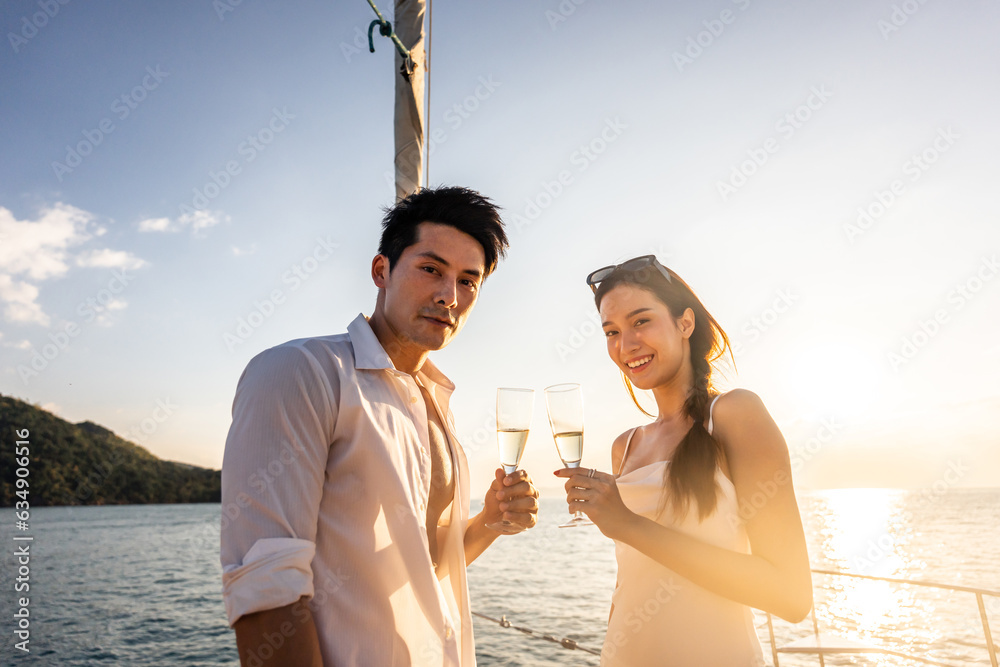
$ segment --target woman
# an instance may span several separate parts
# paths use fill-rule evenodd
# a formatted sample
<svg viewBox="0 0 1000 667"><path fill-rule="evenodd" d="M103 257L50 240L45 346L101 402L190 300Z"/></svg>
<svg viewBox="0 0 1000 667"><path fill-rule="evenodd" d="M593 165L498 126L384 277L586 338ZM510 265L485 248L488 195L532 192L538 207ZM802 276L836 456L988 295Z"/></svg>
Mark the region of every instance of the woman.
<svg viewBox="0 0 1000 667"><path fill-rule="evenodd" d="M602 658L603 666L749 667L764 664L749 607L765 610L794 623L804 619L812 605L811 575L800 517L792 486L788 450L781 433L756 394L740 389L720 395L712 390L712 363L730 347L726 334L682 279L649 255L595 271L588 277L603 324L609 355L619 368L634 402L634 387L652 391L658 410L655 421L623 432L612 445L612 473L566 468L554 473L565 478L570 511L582 510L605 535L615 540L619 571Z"/></svg>

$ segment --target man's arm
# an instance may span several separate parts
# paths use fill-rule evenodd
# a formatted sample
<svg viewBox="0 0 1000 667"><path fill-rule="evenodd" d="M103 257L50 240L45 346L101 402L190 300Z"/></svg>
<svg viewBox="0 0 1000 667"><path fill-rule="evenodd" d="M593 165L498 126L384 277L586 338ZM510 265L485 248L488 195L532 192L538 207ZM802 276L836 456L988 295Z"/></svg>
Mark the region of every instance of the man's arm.
<svg viewBox="0 0 1000 667"><path fill-rule="evenodd" d="M238 653L242 666L255 665L261 667L324 667L320 650L317 631L307 599L304 595L296 602L286 606L262 611L242 616L234 625Z"/></svg>
<svg viewBox="0 0 1000 667"><path fill-rule="evenodd" d="M465 532L464 542L466 565L470 564L490 546L500 535L500 533L486 526L485 509L474 517L470 519Z"/></svg>
<svg viewBox="0 0 1000 667"><path fill-rule="evenodd" d="M236 630L242 663L255 665L270 653L302 655L302 663L269 658L268 664L315 664L320 639L306 600L314 594L312 563L315 553L317 521L331 439L336 418L335 401L311 353L303 348L278 346L252 359L238 385L222 468L222 503L221 560L223 567L223 593L230 625Z"/></svg>

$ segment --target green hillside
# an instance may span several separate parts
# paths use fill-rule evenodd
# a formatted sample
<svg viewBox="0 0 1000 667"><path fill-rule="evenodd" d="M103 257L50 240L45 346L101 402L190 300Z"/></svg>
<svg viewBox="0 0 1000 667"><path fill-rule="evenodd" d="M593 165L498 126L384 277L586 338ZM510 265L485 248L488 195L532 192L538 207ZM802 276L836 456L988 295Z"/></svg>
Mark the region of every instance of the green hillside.
<svg viewBox="0 0 1000 667"><path fill-rule="evenodd" d="M16 430L29 429L29 499L31 506L219 502L221 495L221 472L162 460L143 448L117 436L102 426L89 422L72 424L46 411L17 399L0 395L0 506L13 506L15 499L16 462L15 452Z"/></svg>

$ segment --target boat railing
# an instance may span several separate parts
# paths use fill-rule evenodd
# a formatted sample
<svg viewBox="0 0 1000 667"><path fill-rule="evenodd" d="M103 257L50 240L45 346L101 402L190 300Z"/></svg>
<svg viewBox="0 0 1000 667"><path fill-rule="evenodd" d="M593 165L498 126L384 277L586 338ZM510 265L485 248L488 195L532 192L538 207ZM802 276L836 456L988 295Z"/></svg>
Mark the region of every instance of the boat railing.
<svg viewBox="0 0 1000 667"><path fill-rule="evenodd" d="M496 623L502 628L508 628L516 630L531 637L554 643L566 649L575 650L599 656L601 651L582 646L575 640L568 638L562 638L525 627L514 625L504 615L499 619L473 611L471 615Z"/></svg>
<svg viewBox="0 0 1000 667"><path fill-rule="evenodd" d="M774 667L780 667L779 653L818 654L820 667L825 667L824 655L840 654L882 653L943 667L954 667L951 664L906 654L887 648L821 633L814 606L810 613L813 627L813 636L797 640L787 645L780 647L776 644L771 613L766 614ZM927 587L971 594L975 596L977 602L987 649L993 667L998 667L996 647L991 632L984 602L984 595L1000 599L1000 592L973 587L945 584L934 582L858 574L821 569L812 569L814 574L887 582L904 585Z"/></svg>
<svg viewBox="0 0 1000 667"><path fill-rule="evenodd" d="M820 667L825 667L825 656L840 654L878 654L889 655L940 667L957 667L956 665L920 656L913 656L890 648L820 632L815 605L810 613L814 635L801 638L783 646L777 646L771 613L765 613L774 667L780 667L779 654L818 654ZM926 587L971 594L976 598L987 649L993 667L998 667L997 652L990 628L984 598L988 596L1000 599L1000 592L974 587L945 584L934 582L858 574L820 569L812 569L813 574L886 582L903 585ZM573 639L558 637L554 635L511 623L504 614L500 619L474 612L474 616L496 623L501 627L517 630L535 639L548 641L567 649L600 655L600 651L580 645Z"/></svg>

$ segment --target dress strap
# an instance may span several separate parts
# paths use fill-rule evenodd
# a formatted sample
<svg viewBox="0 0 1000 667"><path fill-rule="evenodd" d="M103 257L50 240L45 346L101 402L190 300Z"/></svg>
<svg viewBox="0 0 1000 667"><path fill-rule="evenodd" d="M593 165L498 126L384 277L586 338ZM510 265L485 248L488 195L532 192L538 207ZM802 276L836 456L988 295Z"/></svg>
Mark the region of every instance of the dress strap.
<svg viewBox="0 0 1000 667"><path fill-rule="evenodd" d="M639 426L632 428L627 438L625 449L623 455L619 468L617 475L620 476L622 471L624 467L625 462L629 449L631 441Z"/></svg>
<svg viewBox="0 0 1000 667"><path fill-rule="evenodd" d="M718 394L712 401L710 405L708 424L707 431L710 436L713 432L713 425L714 427L713 418L713 414L714 406L716 402L723 394Z"/></svg>

